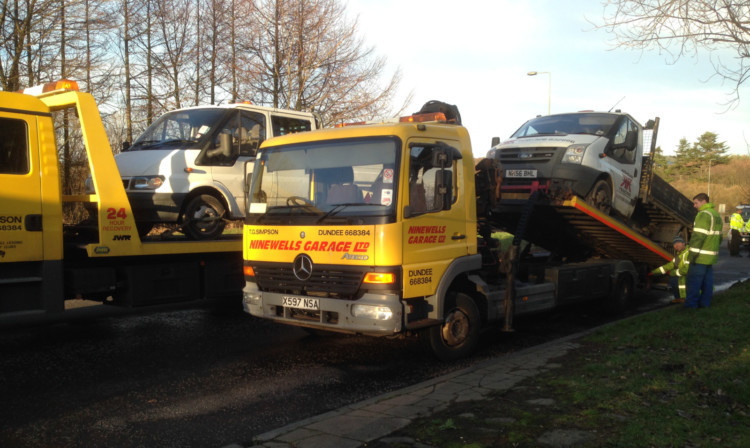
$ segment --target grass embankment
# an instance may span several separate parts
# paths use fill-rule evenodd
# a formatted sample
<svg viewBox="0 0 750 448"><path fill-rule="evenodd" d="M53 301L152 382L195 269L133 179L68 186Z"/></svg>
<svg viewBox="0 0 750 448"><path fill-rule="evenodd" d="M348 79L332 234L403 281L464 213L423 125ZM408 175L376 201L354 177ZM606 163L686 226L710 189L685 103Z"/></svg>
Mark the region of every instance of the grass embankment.
<svg viewBox="0 0 750 448"><path fill-rule="evenodd" d="M496 394L492 399L454 405L443 413L416 422L401 432L429 445L445 447L545 446L538 438L555 430L580 432L586 435L571 446L582 447L618 446L631 447L750 447L750 281L716 295L710 309L686 310L674 306L631 318L600 329L579 341L582 346L557 361L562 367L547 371L506 392ZM539 405L542 398L550 405Z"/></svg>

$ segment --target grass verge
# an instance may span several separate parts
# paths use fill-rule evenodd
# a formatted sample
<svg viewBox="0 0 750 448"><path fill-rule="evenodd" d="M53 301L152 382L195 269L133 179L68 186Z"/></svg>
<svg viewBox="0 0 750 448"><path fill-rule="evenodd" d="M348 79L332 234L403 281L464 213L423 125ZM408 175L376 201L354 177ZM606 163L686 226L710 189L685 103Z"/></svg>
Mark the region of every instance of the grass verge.
<svg viewBox="0 0 750 448"><path fill-rule="evenodd" d="M648 313L607 326L580 340L580 348L555 361L560 367L544 372L512 389L495 395L486 400L454 404L446 411L414 422L399 433L429 445L443 447L547 446L606 447L749 447L750 441L750 282L744 282L716 295L710 309L686 310L675 306Z"/></svg>

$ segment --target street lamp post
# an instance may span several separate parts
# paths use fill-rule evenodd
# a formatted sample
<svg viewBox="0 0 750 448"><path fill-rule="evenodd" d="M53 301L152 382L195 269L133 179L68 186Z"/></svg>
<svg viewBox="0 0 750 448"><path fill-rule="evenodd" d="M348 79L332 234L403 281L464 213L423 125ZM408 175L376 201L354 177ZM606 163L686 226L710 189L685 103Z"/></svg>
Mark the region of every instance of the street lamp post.
<svg viewBox="0 0 750 448"><path fill-rule="evenodd" d="M526 74L529 76L535 76L539 74L547 74L548 76L548 115L550 115L551 95L551 72L543 72L531 71Z"/></svg>

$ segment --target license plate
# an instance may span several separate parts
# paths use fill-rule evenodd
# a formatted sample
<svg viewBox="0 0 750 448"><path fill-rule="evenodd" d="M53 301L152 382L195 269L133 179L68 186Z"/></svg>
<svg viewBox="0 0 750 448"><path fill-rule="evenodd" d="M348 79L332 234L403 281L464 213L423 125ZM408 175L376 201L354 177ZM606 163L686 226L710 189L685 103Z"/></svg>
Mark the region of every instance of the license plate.
<svg viewBox="0 0 750 448"><path fill-rule="evenodd" d="M533 169L525 170L527 169L522 169L518 170L505 170L505 178L537 178L537 170Z"/></svg>
<svg viewBox="0 0 750 448"><path fill-rule="evenodd" d="M312 310L319 310L319 299L302 297L298 297L282 296L282 306L286 307L297 308Z"/></svg>

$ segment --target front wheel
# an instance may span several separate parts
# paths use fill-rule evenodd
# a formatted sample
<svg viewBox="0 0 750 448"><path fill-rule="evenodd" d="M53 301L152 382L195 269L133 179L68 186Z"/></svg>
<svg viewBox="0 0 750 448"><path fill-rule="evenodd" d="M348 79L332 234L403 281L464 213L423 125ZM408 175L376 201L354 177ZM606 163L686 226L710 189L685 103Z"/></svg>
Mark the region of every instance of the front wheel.
<svg viewBox="0 0 750 448"><path fill-rule="evenodd" d="M606 180L598 180L584 200L603 213L609 215L611 211L612 203L612 189Z"/></svg>
<svg viewBox="0 0 750 448"><path fill-rule="evenodd" d="M214 239L222 234L225 224L224 219L225 209L221 201L212 195L206 194L202 194L191 199L185 209L183 220L183 224L185 232L191 239L201 240Z"/></svg>
<svg viewBox="0 0 750 448"><path fill-rule="evenodd" d="M446 313L444 323L427 329L425 335L433 353L442 361L451 361L466 357L472 353L476 347L479 339L481 320L479 311L474 301L468 295L457 293L446 299Z"/></svg>

